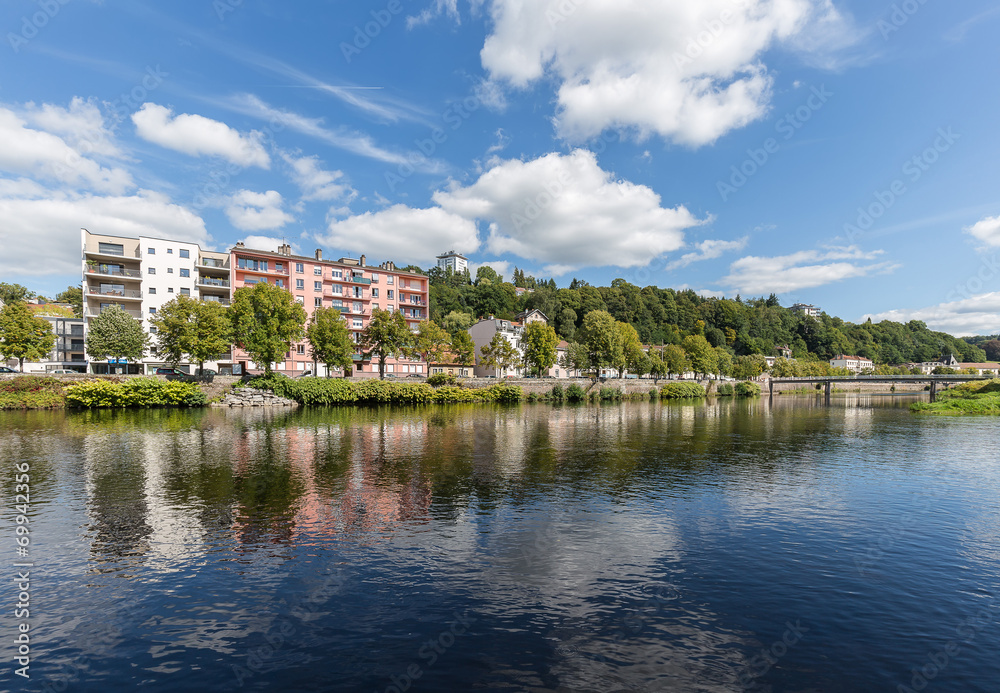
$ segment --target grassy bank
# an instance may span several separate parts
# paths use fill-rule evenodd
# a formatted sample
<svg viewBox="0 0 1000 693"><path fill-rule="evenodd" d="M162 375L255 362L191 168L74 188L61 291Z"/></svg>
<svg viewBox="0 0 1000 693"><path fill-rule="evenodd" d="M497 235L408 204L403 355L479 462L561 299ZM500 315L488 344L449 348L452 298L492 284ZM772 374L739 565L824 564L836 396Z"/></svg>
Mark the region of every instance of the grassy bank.
<svg viewBox="0 0 1000 693"><path fill-rule="evenodd" d="M954 416L969 415L989 415L996 416L1000 415L1000 378L987 381L977 381L964 383L939 394L936 401L932 403L921 402L912 404L910 409L917 413Z"/></svg>

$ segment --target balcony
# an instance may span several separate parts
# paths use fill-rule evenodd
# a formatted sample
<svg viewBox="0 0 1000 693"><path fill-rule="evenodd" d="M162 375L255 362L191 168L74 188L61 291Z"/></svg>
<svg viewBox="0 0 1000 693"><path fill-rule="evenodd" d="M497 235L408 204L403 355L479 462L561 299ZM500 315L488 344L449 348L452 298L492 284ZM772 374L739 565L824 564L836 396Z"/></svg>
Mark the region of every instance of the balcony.
<svg viewBox="0 0 1000 693"><path fill-rule="evenodd" d="M87 318L97 318L105 309L96 309L88 307L83 314ZM140 320L142 319L142 315L141 311L127 309L123 309L125 313L126 313L132 317Z"/></svg>
<svg viewBox="0 0 1000 693"><path fill-rule="evenodd" d="M142 300L143 295L142 291L132 290L117 290L103 289L94 287L90 287L88 290L88 296L103 296L129 300Z"/></svg>
<svg viewBox="0 0 1000 693"><path fill-rule="evenodd" d="M120 250L105 247L103 249L96 245L88 245L85 249L85 255L89 258L106 258L110 259L125 258L133 258L137 259L141 257L140 249L137 247L133 250L128 250L124 249Z"/></svg>
<svg viewBox="0 0 1000 693"><path fill-rule="evenodd" d="M205 302L217 303L225 307L229 307L231 304L230 300L226 299L222 300L216 300L209 298L204 298Z"/></svg>
<svg viewBox="0 0 1000 693"><path fill-rule="evenodd" d="M103 264L96 264L94 265L88 265L85 273L96 276L103 276L118 277L142 281L142 274L140 269L129 269Z"/></svg>
<svg viewBox="0 0 1000 693"><path fill-rule="evenodd" d="M270 264L265 267L260 265L254 266L249 265L245 266L242 266L238 264L236 269L241 272L269 276L275 275L288 276L290 268L285 264L280 270Z"/></svg>
<svg viewBox="0 0 1000 693"><path fill-rule="evenodd" d="M223 271L228 272L230 268L229 263L220 260L209 258L202 258L198 265L199 269L206 269L212 271Z"/></svg>
<svg viewBox="0 0 1000 693"><path fill-rule="evenodd" d="M369 285L372 283L371 279L366 278L359 276L353 275L349 277L345 277L345 281L352 283L365 285Z"/></svg>
<svg viewBox="0 0 1000 693"><path fill-rule="evenodd" d="M229 288L231 284L229 280L216 279L204 277L200 277L197 283L199 286L223 288Z"/></svg>

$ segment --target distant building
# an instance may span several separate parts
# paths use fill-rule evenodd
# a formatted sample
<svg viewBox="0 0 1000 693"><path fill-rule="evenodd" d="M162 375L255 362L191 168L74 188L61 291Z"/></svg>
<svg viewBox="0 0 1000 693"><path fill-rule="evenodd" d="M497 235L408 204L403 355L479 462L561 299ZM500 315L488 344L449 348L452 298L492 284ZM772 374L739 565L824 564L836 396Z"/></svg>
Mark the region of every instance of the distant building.
<svg viewBox="0 0 1000 693"><path fill-rule="evenodd" d="M444 373L458 377L469 377L473 375L473 366L464 365L458 362L456 355L450 352L445 352L440 359L429 364L429 374L432 375Z"/></svg>
<svg viewBox="0 0 1000 693"><path fill-rule="evenodd" d="M437 266L443 270L451 267L454 273L459 274L464 273L468 268L468 259L452 250L449 252L437 257Z"/></svg>
<svg viewBox="0 0 1000 693"><path fill-rule="evenodd" d="M533 322L540 322L544 324L548 324L548 317L538 309L532 309L532 310L519 313L515 317L515 321L521 323L526 327Z"/></svg>
<svg viewBox="0 0 1000 693"><path fill-rule="evenodd" d="M792 311L819 320L821 317L822 312L821 308L810 304L804 304L800 303L798 304L794 304L791 308Z"/></svg>
<svg viewBox="0 0 1000 693"><path fill-rule="evenodd" d="M858 356L839 355L830 360L830 365L835 368L844 368L853 371L856 375L866 370L874 369L874 365L873 360Z"/></svg>
<svg viewBox="0 0 1000 693"><path fill-rule="evenodd" d="M523 372L520 364L510 369L502 370L479 365L481 358L481 348L491 342L498 333L516 349L523 359L523 350L522 343L524 332L524 327L522 323L499 319L492 316L481 320L469 328L468 331L475 345L476 364L474 372L477 377L504 377L510 375L520 376Z"/></svg>
<svg viewBox="0 0 1000 693"><path fill-rule="evenodd" d="M1000 375L1000 363L990 362L984 363L963 363L959 364L959 369L964 370L969 369L977 371L979 375Z"/></svg>
<svg viewBox="0 0 1000 693"><path fill-rule="evenodd" d="M43 359L36 361L25 360L23 367L25 372L47 372L55 370L67 370L86 373L88 364L85 351L84 328L84 319L74 317L70 306L62 304L41 304L33 302L28 305L35 316L47 320L56 336L52 350Z"/></svg>

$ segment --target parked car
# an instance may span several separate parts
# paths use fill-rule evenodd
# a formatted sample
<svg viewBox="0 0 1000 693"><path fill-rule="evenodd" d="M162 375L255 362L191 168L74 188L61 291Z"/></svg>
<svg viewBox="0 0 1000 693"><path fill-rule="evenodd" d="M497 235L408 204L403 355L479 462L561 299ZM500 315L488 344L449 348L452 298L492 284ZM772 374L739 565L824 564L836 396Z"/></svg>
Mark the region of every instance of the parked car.
<svg viewBox="0 0 1000 693"><path fill-rule="evenodd" d="M203 369L198 372L199 375L206 376L214 376L218 375L218 371L211 369Z"/></svg>
<svg viewBox="0 0 1000 693"><path fill-rule="evenodd" d="M409 374L405 377L412 378L423 378L425 377L421 374Z"/></svg>
<svg viewBox="0 0 1000 693"><path fill-rule="evenodd" d="M186 377L189 375L177 368L165 367L156 368L155 375L161 375L182 377Z"/></svg>
<svg viewBox="0 0 1000 693"><path fill-rule="evenodd" d="M58 369L47 372L49 374L75 374L79 372L77 371L67 369Z"/></svg>
<svg viewBox="0 0 1000 693"><path fill-rule="evenodd" d="M0 366L0 373L16 373L17 371L5 366Z"/></svg>
<svg viewBox="0 0 1000 693"><path fill-rule="evenodd" d="M295 377L303 378L301 377L311 377L313 374L311 370L306 370Z"/></svg>

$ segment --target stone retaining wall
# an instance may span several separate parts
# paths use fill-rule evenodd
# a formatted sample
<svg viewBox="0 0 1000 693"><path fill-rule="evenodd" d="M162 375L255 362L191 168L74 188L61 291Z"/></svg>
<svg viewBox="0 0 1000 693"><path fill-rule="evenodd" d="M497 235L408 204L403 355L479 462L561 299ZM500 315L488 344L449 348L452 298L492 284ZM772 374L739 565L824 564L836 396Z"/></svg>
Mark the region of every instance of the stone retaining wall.
<svg viewBox="0 0 1000 693"><path fill-rule="evenodd" d="M217 407L242 408L247 407L299 407L298 402L280 397L268 391L254 389L246 387L236 388L231 392L219 403L214 403L210 406Z"/></svg>

